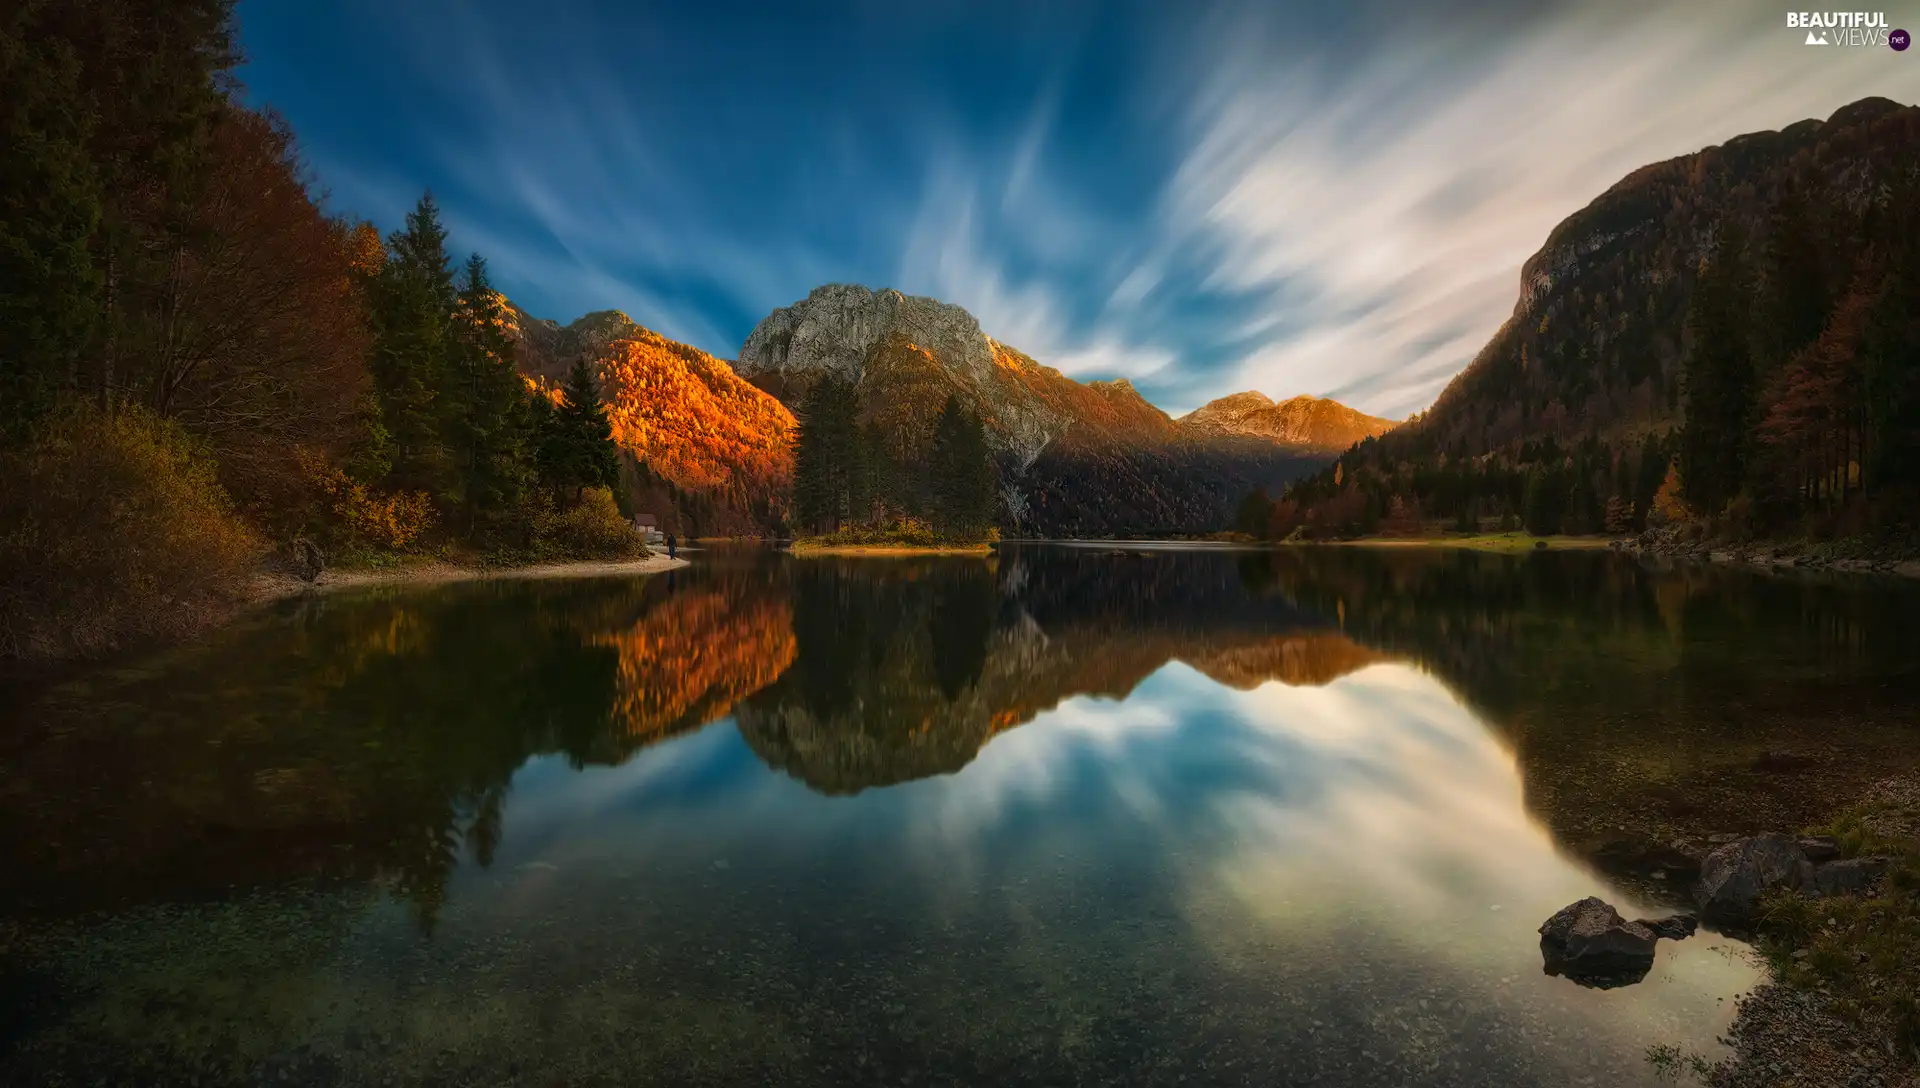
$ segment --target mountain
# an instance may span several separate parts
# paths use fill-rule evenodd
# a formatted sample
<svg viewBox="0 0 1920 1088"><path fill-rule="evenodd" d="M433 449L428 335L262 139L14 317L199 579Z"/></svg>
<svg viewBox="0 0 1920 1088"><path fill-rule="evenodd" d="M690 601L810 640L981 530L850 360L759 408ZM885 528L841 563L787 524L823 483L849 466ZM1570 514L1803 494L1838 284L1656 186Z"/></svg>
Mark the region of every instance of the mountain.
<svg viewBox="0 0 1920 1088"><path fill-rule="evenodd" d="M1865 207L1890 195L1892 185L1920 157L1920 108L1871 97L1839 109L1827 121L1805 120L1778 131L1756 133L1636 170L1557 226L1521 270L1518 298L1510 318L1406 435L1471 452L1549 435L1564 439L1595 430L1666 423L1677 415L1685 314L1701 265L1730 227L1766 246L1770 212L1790 191L1806 199L1824 231L1844 231Z"/></svg>
<svg viewBox="0 0 1920 1088"><path fill-rule="evenodd" d="M1886 438L1910 432L1911 424L1886 422L1920 401L1919 378L1888 373L1860 382L1845 369L1871 366L1847 331L1817 360L1842 360L1842 372L1794 388L1827 388L1851 395L1876 381L1888 392L1847 404L1784 405L1790 361L1853 301L1883 329L1907 328L1898 262L1912 259L1912 204L1920 178L1920 108L1872 97L1777 131L1755 133L1633 171L1555 228L1521 270L1513 313L1425 413L1342 456L1340 465L1300 481L1276 509L1273 532L1346 533L1440 518L1464 528L1520 519L1551 532L1639 531L1671 464L1684 460L1681 428L1691 401L1709 404L1727 421L1710 443L1724 462L1718 502L1704 501L1698 479L1682 484L1686 499L1716 515L1735 491L1755 497L1748 531L1763 532L1847 497L1849 478L1867 479L1875 471L1863 452L1850 468L1803 468L1835 460L1826 450L1873 447L1865 435L1842 427L1830 436L1808 423L1800 449L1761 431L1771 411L1782 431L1802 423L1787 408L1837 420L1864 418ZM1733 353L1739 361L1715 380L1735 384L1718 402L1684 387L1684 360L1701 343ZM1706 341L1695 335L1697 287L1717 268L1727 271Z"/></svg>
<svg viewBox="0 0 1920 1088"><path fill-rule="evenodd" d="M630 484L636 506L661 517L666 527L690 534L752 534L776 519L791 485L794 417L780 402L739 377L725 361L641 327L619 311L594 311L566 326L534 317L509 303L510 332L518 347L521 373L545 387L557 387L577 357L593 359L617 445L632 455L637 470Z"/></svg>
<svg viewBox="0 0 1920 1088"><path fill-rule="evenodd" d="M1366 415L1330 399L1302 395L1277 403L1255 390L1216 399L1177 420L1182 428L1199 435L1256 437L1304 450L1338 453L1366 438L1380 436L1397 425L1395 421Z"/></svg>
<svg viewBox="0 0 1920 1088"><path fill-rule="evenodd" d="M1183 428L1143 398L1127 380L1080 383L985 335L976 319L962 308L932 299L833 283L762 319L741 348L736 370L759 387L793 407L813 384L830 375L857 383L864 419L923 441L947 396L956 394L985 421L1011 507L1025 507L1019 530L1044 535L1092 535L1161 531L1203 531L1222 528L1240 496L1255 486L1275 487L1324 461L1324 454L1272 441L1264 435L1225 435Z"/></svg>

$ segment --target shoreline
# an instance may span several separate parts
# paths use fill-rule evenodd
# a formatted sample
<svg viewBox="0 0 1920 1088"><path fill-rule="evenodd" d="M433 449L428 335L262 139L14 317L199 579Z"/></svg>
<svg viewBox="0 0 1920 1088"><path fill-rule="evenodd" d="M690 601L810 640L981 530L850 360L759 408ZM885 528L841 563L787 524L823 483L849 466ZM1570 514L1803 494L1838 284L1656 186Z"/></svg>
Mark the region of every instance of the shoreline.
<svg viewBox="0 0 1920 1088"><path fill-rule="evenodd" d="M505 567L470 566L439 559L387 569L328 569L312 584L280 571L264 570L255 573L241 597L243 608L301 596L389 585L412 585L427 586L479 580L533 580L648 575L688 567L690 560L654 555L642 559L607 561L592 560L564 561Z"/></svg>
<svg viewBox="0 0 1920 1088"><path fill-rule="evenodd" d="M786 550L796 557L824 556L841 557L904 558L922 556L968 556L985 557L993 555L994 549L990 544L926 546L887 544L862 545L858 544L840 544L836 545L804 546L797 545Z"/></svg>
<svg viewBox="0 0 1920 1088"><path fill-rule="evenodd" d="M1280 541L1284 546L1329 546L1406 548L1415 547L1454 548L1504 554L1522 554L1534 551L1580 551L1607 550L1614 547L1613 538L1602 536L1576 536L1558 535L1538 537L1522 533L1507 534L1475 534L1456 537L1438 536L1420 536L1398 537L1374 536L1340 540L1326 540Z"/></svg>

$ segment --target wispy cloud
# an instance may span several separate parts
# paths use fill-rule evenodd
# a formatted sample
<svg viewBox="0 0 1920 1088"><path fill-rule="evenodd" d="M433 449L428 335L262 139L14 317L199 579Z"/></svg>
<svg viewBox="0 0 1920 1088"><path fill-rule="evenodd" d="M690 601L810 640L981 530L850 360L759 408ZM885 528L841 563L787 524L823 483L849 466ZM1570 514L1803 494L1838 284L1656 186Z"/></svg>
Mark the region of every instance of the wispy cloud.
<svg viewBox="0 0 1920 1088"><path fill-rule="evenodd" d="M1334 392L1373 412L1397 416L1424 406L1504 320L1517 297L1519 268L1557 223L1639 165L1692 151L1746 131L1779 127L1893 85L1895 76L1877 55L1837 58L1806 50L1781 30L1776 12L1714 2L1683 8L1611 5L1504 23L1482 19L1469 26L1415 18L1381 25L1366 47L1315 46L1267 9L1224 17L1193 41L1188 71L1207 71L1185 104L1193 141L1166 195L1169 230L1216 246L1211 285L1264 295L1275 326L1241 357L1229 383L1276 392Z"/></svg>
<svg viewBox="0 0 1920 1088"><path fill-rule="evenodd" d="M1757 129L1778 128L1871 93L1913 99L1912 63L1888 50L1805 49L1777 12L1719 0L1690 5L1450 5L1445 17L1399 2L1330 9L1255 4L1046 10L929 7L880 19L856 6L829 18L789 18L776 10L747 21L673 9L590 14L559 0L536 21L483 1L461 6L430 0L397 13L368 6L328 50L311 46L328 17L249 7L243 23L280 27L284 42L252 37L250 79L278 89L338 206L393 225L421 188L440 193L459 248L481 248L508 292L562 321L590 308L619 307L660 331L729 358L759 318L827 281L857 282L937 296L973 311L989 334L1080 378L1126 376L1175 413L1238 390L1335 395L1368 412L1397 417L1425 407L1512 311L1520 267L1556 224L1634 168ZM355 69L382 72L379 93L340 82Z"/></svg>

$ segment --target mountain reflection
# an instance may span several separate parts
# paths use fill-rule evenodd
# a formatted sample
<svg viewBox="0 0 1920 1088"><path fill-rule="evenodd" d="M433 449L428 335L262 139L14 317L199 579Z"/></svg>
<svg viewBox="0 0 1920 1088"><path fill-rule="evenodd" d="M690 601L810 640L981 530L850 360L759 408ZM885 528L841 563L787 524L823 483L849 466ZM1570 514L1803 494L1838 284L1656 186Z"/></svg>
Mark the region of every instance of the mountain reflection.
<svg viewBox="0 0 1920 1088"><path fill-rule="evenodd" d="M610 764L729 716L759 760L825 795L844 795L963 770L996 738L1079 696L1120 699L1174 661L1229 689L1320 686L1380 662L1407 661L1435 674L1515 747L1528 806L1567 840L1612 827L1626 801L1670 815L1685 808L1684 791L1829 708L1833 678L1911 677L1920 648L1895 596L1859 589L1648 569L1606 556L1491 557L1455 552L1323 548L1265 551L1008 547L995 559L844 561L716 551L670 579L503 583L320 598L269 616L214 643L56 688L27 710L0 795L0 865L13 874L0 903L17 911L64 913L135 900L189 898L307 879L371 882L400 893L430 926L461 860L492 864L516 772L537 756L559 756L576 768ZM1854 685L1870 714L1911 722L1917 685ZM1766 711L1733 723L1720 710L1734 691L1760 692ZM1862 728L1847 740L1864 751L1911 736ZM1628 782L1607 770L1631 764L1640 777ZM1818 674L1781 666L1814 659Z"/></svg>

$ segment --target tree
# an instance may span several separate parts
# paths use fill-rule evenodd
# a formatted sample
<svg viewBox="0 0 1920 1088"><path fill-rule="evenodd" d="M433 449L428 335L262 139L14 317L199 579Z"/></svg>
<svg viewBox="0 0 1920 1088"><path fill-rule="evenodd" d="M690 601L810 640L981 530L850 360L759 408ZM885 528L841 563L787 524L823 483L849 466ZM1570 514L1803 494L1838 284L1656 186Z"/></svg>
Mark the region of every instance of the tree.
<svg viewBox="0 0 1920 1088"><path fill-rule="evenodd" d="M619 453L612 436L612 426L601 400L591 365L582 356L573 363L562 391L562 403L553 409L544 398L536 398L542 409L539 429L541 475L554 488L572 490L575 503L585 487L615 487L619 481Z"/></svg>
<svg viewBox="0 0 1920 1088"><path fill-rule="evenodd" d="M1707 513L1719 513L1740 487L1746 465L1755 401L1755 373L1745 334L1742 305L1747 296L1747 283L1742 262L1743 241L1734 231L1723 229L1718 252L1695 285L1687 321L1689 344L1683 374L1686 396L1685 420L1679 464L1689 503Z"/></svg>
<svg viewBox="0 0 1920 1088"><path fill-rule="evenodd" d="M1561 532L1569 496L1569 483L1567 471L1557 466L1541 466L1530 475L1527 489L1524 522L1528 532L1537 536L1548 536Z"/></svg>
<svg viewBox="0 0 1920 1088"><path fill-rule="evenodd" d="M349 227L325 216L307 195L292 133L279 117L234 106L227 110L210 135L208 177L196 186L180 250L139 316L129 315L122 322L124 343L139 350L122 353L123 395L209 439L223 460L223 476L243 502L287 505L274 497L302 487L297 450L342 456L363 426L360 414L369 389L367 362L370 340L365 302L348 254Z"/></svg>
<svg viewBox="0 0 1920 1088"><path fill-rule="evenodd" d="M446 382L450 349L449 326L457 297L445 248L446 233L431 193L426 193L406 219L406 226L388 238L389 255L372 290L372 313L375 341L371 365L382 420L392 439L392 484L404 490L443 490L447 454L441 438L436 393Z"/></svg>
<svg viewBox="0 0 1920 1088"><path fill-rule="evenodd" d="M857 390L853 384L832 375L820 379L808 392L802 404L795 439L795 505L800 521L819 530L832 531L853 523L868 499L869 487L864 436L858 422Z"/></svg>
<svg viewBox="0 0 1920 1088"><path fill-rule="evenodd" d="M531 475L530 424L527 390L514 365L501 297L488 283L485 260L475 253L468 259L451 340L450 378L444 400L447 443L454 463L452 499L462 509L469 539L517 505Z"/></svg>
<svg viewBox="0 0 1920 1088"><path fill-rule="evenodd" d="M983 534L991 527L996 506L996 475L982 421L963 406L956 395L951 394L937 419L928 460L934 498L933 512L936 525L944 531L969 536Z"/></svg>
<svg viewBox="0 0 1920 1088"><path fill-rule="evenodd" d="M1762 369L1769 371L1782 365L1821 334L1827 318L1832 296L1809 202L1797 187L1789 187L1772 208L1768 218L1763 274L1759 285L1756 321L1760 336Z"/></svg>
<svg viewBox="0 0 1920 1088"><path fill-rule="evenodd" d="M1864 459L1870 484L1903 493L1909 501L1920 488L1920 179L1908 179L1889 202L1887 274L1865 331L1861 352L1868 425L1873 436Z"/></svg>
<svg viewBox="0 0 1920 1088"><path fill-rule="evenodd" d="M206 179L207 142L214 123L228 105L221 79L238 60L232 45L232 0L25 0L0 17L0 205L0 428L13 438L61 394L88 386L104 408L130 383L121 331L147 314L154 288L185 256L195 187Z"/></svg>
<svg viewBox="0 0 1920 1088"><path fill-rule="evenodd" d="M1237 511L1234 524L1237 531L1256 537L1265 536L1273 513L1273 504L1264 487L1257 487L1243 498Z"/></svg>

